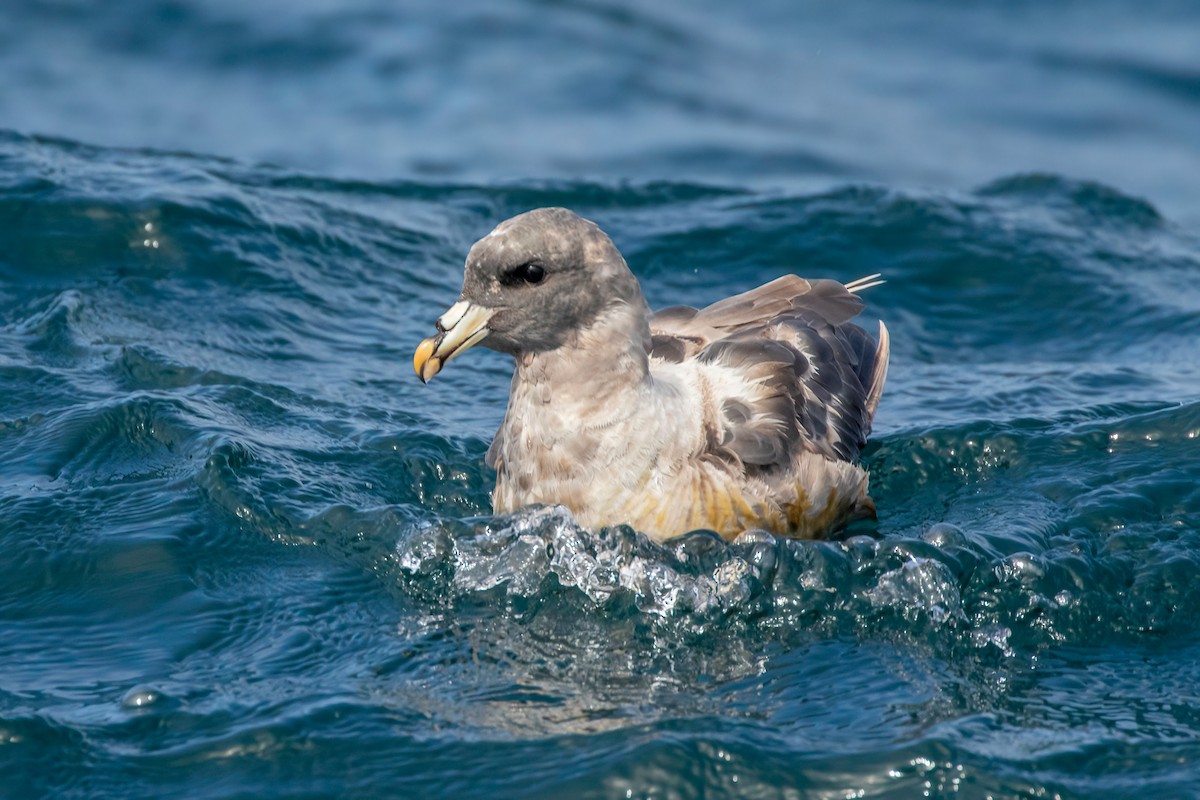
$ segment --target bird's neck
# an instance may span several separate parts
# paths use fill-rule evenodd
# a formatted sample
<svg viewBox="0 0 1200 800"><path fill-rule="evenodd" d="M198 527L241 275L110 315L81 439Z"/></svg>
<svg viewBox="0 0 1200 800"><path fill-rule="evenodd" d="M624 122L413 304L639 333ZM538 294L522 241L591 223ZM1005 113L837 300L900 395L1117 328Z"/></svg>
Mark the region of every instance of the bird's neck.
<svg viewBox="0 0 1200 800"><path fill-rule="evenodd" d="M552 351L524 354L517 357L516 380L543 404L582 401L593 405L616 392L621 392L647 381L649 373L648 358L650 339L648 308L643 303L638 306L621 303L608 307L593 323L573 333L566 343Z"/></svg>

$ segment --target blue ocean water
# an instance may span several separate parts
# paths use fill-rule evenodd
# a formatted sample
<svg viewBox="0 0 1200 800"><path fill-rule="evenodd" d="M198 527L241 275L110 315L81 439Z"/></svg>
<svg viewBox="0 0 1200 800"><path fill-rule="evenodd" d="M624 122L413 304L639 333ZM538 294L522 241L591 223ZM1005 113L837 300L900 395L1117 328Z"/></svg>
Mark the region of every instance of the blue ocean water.
<svg viewBox="0 0 1200 800"><path fill-rule="evenodd" d="M0 758L0 797L1192 797L1200 780L1200 257L1200 73L1196 66L1200 12L1191 3L755 3L485 2L14 0L0 5ZM567 205L609 230L655 306L706 303L789 272L848 280L881 271L889 282L869 292L867 320L885 319L894 339L888 387L866 455L880 519L817 543L747 535L729 544L701 531L659 547L626 528L590 534L552 508L492 519L483 456L503 412L511 366L501 355L473 351L425 387L411 374L411 351L457 294L466 249L503 217L542 205Z"/></svg>

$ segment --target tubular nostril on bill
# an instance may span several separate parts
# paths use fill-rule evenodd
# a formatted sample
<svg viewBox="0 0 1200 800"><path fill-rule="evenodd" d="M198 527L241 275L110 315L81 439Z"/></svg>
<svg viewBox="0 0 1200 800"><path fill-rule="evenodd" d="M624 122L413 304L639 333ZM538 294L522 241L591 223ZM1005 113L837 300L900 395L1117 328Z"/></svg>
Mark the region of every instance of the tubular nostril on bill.
<svg viewBox="0 0 1200 800"><path fill-rule="evenodd" d="M469 307L469 303L459 300L436 321L436 326L439 332L444 333L458 324L466 313Z"/></svg>

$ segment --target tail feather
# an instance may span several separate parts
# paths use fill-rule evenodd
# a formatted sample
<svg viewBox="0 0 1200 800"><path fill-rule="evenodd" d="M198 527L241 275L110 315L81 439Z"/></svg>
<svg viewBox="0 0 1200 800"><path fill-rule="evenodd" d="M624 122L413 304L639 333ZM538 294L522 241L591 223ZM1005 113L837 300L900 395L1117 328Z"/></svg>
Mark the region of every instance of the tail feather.
<svg viewBox="0 0 1200 800"><path fill-rule="evenodd" d="M867 289L886 283L886 281L881 277L881 273L876 273L852 281L845 284L845 288L852 293L858 293Z"/></svg>

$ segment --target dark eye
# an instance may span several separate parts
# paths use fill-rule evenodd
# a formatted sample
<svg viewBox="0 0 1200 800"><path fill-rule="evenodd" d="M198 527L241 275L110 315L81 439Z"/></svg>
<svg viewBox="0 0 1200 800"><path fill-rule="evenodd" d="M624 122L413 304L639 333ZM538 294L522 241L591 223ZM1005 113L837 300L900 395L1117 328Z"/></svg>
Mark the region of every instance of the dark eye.
<svg viewBox="0 0 1200 800"><path fill-rule="evenodd" d="M538 284L545 278L545 271L543 267L537 264L529 263L517 268L513 273L514 277L527 283L532 284Z"/></svg>

